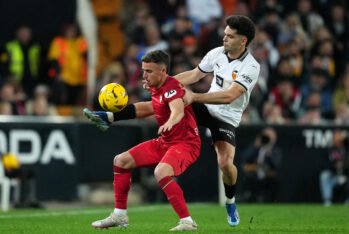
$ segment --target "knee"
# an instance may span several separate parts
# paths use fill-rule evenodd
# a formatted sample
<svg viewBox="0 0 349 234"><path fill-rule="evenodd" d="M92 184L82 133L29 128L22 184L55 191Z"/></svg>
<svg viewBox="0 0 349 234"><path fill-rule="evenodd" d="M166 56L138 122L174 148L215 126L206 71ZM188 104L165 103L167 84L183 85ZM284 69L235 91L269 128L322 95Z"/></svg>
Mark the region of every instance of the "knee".
<svg viewBox="0 0 349 234"><path fill-rule="evenodd" d="M155 169L154 171L154 175L156 179L158 182L162 179L167 176L173 176L173 174L171 170L171 169L166 166L162 165L158 165Z"/></svg>
<svg viewBox="0 0 349 234"><path fill-rule="evenodd" d="M228 170L229 168L234 166L233 163L233 157L228 155L222 155L218 157L218 165L220 169L224 171L224 170Z"/></svg>
<svg viewBox="0 0 349 234"><path fill-rule="evenodd" d="M121 168L127 169L131 169L134 167L134 163L133 158L123 153L122 154L116 155L114 158L114 165Z"/></svg>
<svg viewBox="0 0 349 234"><path fill-rule="evenodd" d="M160 168L155 168L154 173L154 175L157 181L159 181L166 176L166 174L164 170Z"/></svg>

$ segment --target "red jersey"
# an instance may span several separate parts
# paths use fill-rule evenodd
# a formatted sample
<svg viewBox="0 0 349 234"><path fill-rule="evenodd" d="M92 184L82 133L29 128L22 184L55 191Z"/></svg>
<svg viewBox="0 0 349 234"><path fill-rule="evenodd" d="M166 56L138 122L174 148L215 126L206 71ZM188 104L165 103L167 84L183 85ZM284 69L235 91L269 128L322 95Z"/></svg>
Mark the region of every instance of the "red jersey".
<svg viewBox="0 0 349 234"><path fill-rule="evenodd" d="M185 91L182 86L177 80L170 76L168 76L165 82L159 89L151 88L152 98L152 105L154 110L154 114L159 126L161 126L169 119L171 112L169 105L171 101L178 98L182 99L185 93ZM164 144L175 144L179 142L184 142L196 144L201 144L195 117L193 110L191 105L184 107L185 114L181 121L175 125L173 127L171 130L163 133L160 138Z"/></svg>

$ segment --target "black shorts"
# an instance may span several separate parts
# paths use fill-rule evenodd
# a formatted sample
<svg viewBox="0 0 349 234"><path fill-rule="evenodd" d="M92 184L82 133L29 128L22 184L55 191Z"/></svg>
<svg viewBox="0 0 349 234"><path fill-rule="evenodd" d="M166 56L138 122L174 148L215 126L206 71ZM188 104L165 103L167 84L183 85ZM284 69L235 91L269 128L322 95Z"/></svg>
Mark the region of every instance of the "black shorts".
<svg viewBox="0 0 349 234"><path fill-rule="evenodd" d="M192 105L197 121L198 125L203 126L209 129L210 129L212 137L213 142L220 141L225 141L235 146L235 130L236 128L232 125L222 121L211 115L205 105L200 103L193 103Z"/></svg>

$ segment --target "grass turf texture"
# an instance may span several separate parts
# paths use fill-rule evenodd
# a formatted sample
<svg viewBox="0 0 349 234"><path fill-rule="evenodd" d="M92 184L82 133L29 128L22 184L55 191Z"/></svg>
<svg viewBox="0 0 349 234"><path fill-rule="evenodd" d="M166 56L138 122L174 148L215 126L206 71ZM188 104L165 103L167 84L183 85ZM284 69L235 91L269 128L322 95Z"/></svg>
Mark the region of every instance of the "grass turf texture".
<svg viewBox="0 0 349 234"><path fill-rule="evenodd" d="M235 228L229 227L226 220L224 207L219 206L215 204L189 204L189 208L192 216L199 225L199 229L196 233L216 234L233 233L331 233L349 233L349 206L336 205L326 208L320 205L302 205L294 204L286 205L274 204L270 205L244 204L238 204L241 221L239 226ZM126 234L171 233L167 231L176 225L178 221L176 216L169 205L143 205L139 206L130 207L128 213L130 220L130 224L127 229L111 228L104 230L92 229L91 222L98 219L105 218L112 210L110 207L106 208L84 208L52 210L12 210L6 213L0 213L0 234L11 234L24 233L33 234L40 233L45 234L82 233L86 234L91 233L122 233Z"/></svg>

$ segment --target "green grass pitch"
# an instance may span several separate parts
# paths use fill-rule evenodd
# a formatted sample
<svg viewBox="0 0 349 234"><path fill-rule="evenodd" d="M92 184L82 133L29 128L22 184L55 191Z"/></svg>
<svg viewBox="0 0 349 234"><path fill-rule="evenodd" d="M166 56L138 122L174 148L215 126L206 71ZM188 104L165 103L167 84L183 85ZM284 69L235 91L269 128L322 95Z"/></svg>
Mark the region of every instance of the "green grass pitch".
<svg viewBox="0 0 349 234"><path fill-rule="evenodd" d="M225 212L224 207L214 204L189 204L189 208L192 216L199 225L199 230L195 233L212 234L249 233L317 233L326 233L330 234L339 233L349 233L349 206L337 205L325 208L321 205L287 204L288 205L272 204L239 204L238 207L241 219L240 225L235 228L229 227L226 222ZM92 233L121 233L125 234L170 233L168 230L176 225L178 221L176 216L169 205L166 204L162 205L150 205L134 206L130 207L128 213L130 221L130 226L126 229L111 228L106 230L93 229L90 222L105 217L113 210L109 207L85 208L50 210L12 210L6 213L0 213L0 234L22 234L26 233L31 234L48 234L81 233L85 234Z"/></svg>

